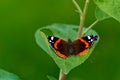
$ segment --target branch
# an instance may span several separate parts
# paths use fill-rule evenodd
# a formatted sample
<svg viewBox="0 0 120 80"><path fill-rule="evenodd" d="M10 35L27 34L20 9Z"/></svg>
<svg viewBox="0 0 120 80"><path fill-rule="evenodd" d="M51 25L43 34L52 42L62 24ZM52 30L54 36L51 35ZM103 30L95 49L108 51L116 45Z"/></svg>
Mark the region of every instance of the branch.
<svg viewBox="0 0 120 80"><path fill-rule="evenodd" d="M63 73L61 69L60 71L59 80L64 80L66 76L67 75Z"/></svg>
<svg viewBox="0 0 120 80"><path fill-rule="evenodd" d="M94 26L100 21L98 20L95 21L84 31L82 35L84 35Z"/></svg>
<svg viewBox="0 0 120 80"><path fill-rule="evenodd" d="M80 14L81 16L82 12L82 11L80 7L76 1L77 0L72 0L77 9L77 12L81 13Z"/></svg>
<svg viewBox="0 0 120 80"><path fill-rule="evenodd" d="M82 35L82 30L84 25L86 14L88 6L90 1L88 0L86 0L85 5L83 10L83 14L81 14L80 21L80 26L78 32L78 37L76 38L80 38Z"/></svg>

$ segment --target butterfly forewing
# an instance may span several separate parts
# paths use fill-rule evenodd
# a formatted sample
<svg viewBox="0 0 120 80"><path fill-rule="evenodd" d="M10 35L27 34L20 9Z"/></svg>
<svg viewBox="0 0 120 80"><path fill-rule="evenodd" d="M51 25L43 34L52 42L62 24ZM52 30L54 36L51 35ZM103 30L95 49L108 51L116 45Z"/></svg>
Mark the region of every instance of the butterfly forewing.
<svg viewBox="0 0 120 80"><path fill-rule="evenodd" d="M78 39L73 42L75 47L75 53L73 54L78 55L79 55L87 53L89 48L91 47L95 40L96 41L98 38L98 36L94 35L95 36L92 35L90 36L86 36Z"/></svg>
<svg viewBox="0 0 120 80"><path fill-rule="evenodd" d="M57 55L63 58L67 58L69 55L68 56L68 52L67 48L68 50L67 43L67 42L59 38L50 36L49 35L48 40L51 45L55 50Z"/></svg>
<svg viewBox="0 0 120 80"><path fill-rule="evenodd" d="M75 51L74 55L80 55L86 53L88 50L89 45L88 47L89 44L83 39L81 38L76 40L72 43L74 43L74 47Z"/></svg>

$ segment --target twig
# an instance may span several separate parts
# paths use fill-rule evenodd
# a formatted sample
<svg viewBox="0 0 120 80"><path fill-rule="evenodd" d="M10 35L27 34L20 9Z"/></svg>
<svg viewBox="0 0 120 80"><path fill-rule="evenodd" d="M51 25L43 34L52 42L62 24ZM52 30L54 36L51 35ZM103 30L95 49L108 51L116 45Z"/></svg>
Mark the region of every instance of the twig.
<svg viewBox="0 0 120 80"><path fill-rule="evenodd" d="M82 11L80 7L76 1L77 0L72 0L77 9L77 12L81 13L80 14L81 16L82 12Z"/></svg>
<svg viewBox="0 0 120 80"><path fill-rule="evenodd" d="M84 31L82 35L84 35L95 25L100 21L98 20L95 21Z"/></svg>
<svg viewBox="0 0 120 80"><path fill-rule="evenodd" d="M63 70L60 70L59 79L60 80L64 80L66 76L66 74L61 71Z"/></svg>
<svg viewBox="0 0 120 80"><path fill-rule="evenodd" d="M83 10L83 14L81 14L80 21L80 26L78 32L78 37L76 38L80 38L82 35L82 30L84 25L85 19L86 14L87 10L90 0L86 0L85 5Z"/></svg>

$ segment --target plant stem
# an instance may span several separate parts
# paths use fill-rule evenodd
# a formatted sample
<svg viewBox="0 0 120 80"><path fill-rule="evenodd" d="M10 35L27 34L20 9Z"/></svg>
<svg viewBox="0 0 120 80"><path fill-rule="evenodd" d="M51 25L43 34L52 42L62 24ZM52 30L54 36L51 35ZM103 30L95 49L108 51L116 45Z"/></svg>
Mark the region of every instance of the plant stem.
<svg viewBox="0 0 120 80"><path fill-rule="evenodd" d="M78 11L76 11L80 13L81 16L82 12L82 11L80 7L76 1L77 0L72 0Z"/></svg>
<svg viewBox="0 0 120 80"><path fill-rule="evenodd" d="M82 35L82 30L84 25L85 19L86 14L87 10L90 0L86 0L85 5L83 11L82 15L81 13L80 22L80 26L78 32L78 37L76 38L80 38Z"/></svg>
<svg viewBox="0 0 120 80"><path fill-rule="evenodd" d="M84 31L82 35L84 35L95 25L100 21L98 20L95 21Z"/></svg>
<svg viewBox="0 0 120 80"><path fill-rule="evenodd" d="M60 70L59 79L60 80L64 80L66 76L66 74L61 71L63 70Z"/></svg>

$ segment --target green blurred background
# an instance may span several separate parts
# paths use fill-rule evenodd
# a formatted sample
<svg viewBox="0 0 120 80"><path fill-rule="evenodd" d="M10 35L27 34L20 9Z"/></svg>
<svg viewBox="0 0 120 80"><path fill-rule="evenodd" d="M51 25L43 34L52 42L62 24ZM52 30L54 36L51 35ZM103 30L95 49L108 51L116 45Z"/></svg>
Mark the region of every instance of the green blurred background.
<svg viewBox="0 0 120 80"><path fill-rule="evenodd" d="M35 32L38 28L54 23L74 24L77 25L79 24L79 14L75 12L75 8L76 9L71 0L1 0L0 3L0 68L4 69L8 71L16 74L23 80L47 80L46 75L52 75L56 77L57 78L59 74L59 69L51 58L40 48L38 46L35 41ZM100 37L100 41L92 55L91 55L87 61L70 72L71 73L67 76L66 80L120 80L120 49L119 51L120 45L120 23L111 18L100 22L93 28L99 33ZM94 15L95 5L91 0L90 6L89 4L89 9L86 21L86 26L90 25L95 19ZM82 8L85 0L78 0L81 6Z"/></svg>

